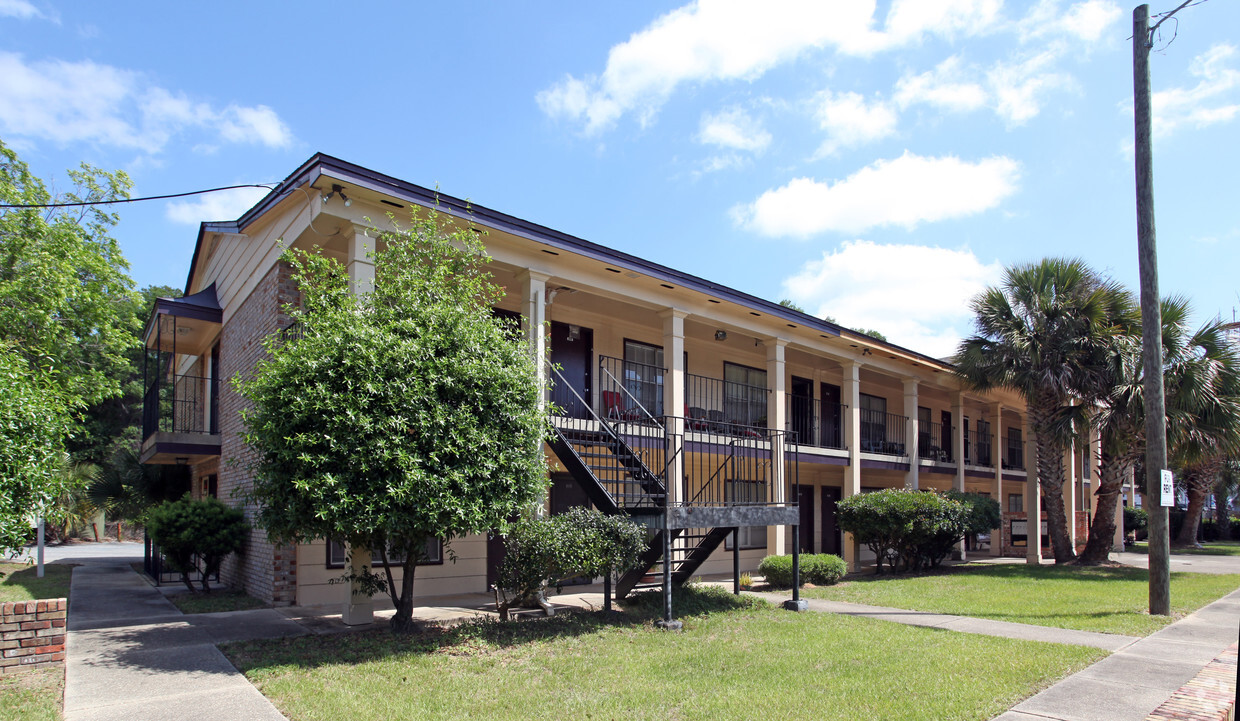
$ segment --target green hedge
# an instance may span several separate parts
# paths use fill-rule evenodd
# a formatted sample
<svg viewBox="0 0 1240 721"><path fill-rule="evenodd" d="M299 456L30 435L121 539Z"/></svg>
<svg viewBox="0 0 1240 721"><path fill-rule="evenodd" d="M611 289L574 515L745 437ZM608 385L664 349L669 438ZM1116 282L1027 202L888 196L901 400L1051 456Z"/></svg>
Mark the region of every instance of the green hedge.
<svg viewBox="0 0 1240 721"><path fill-rule="evenodd" d="M154 543L158 545L168 565L182 574L182 580L191 592L195 590L189 575L194 569L194 557L198 557L202 563L200 584L203 592L209 592L208 577L217 574L224 558L231 553L241 551L249 528L241 511L212 498L197 501L186 497L180 500L166 502L148 510L145 516L146 531Z"/></svg>
<svg viewBox="0 0 1240 721"><path fill-rule="evenodd" d="M800 579L802 583L811 583L817 585L835 585L845 574L848 568L841 557L831 554L800 554ZM791 587L793 583L793 559L791 555L767 556L759 563L758 572L765 577L768 584L777 587Z"/></svg>
<svg viewBox="0 0 1240 721"><path fill-rule="evenodd" d="M950 552L954 544L962 539L969 527L971 515L976 506L952 499L933 491L921 491L899 488L857 495L840 501L837 507L837 522L842 530L851 534L875 554L877 559L877 573L882 574L884 563L892 569L916 570L929 567L937 567ZM990 508L982 507L978 514L989 514Z"/></svg>

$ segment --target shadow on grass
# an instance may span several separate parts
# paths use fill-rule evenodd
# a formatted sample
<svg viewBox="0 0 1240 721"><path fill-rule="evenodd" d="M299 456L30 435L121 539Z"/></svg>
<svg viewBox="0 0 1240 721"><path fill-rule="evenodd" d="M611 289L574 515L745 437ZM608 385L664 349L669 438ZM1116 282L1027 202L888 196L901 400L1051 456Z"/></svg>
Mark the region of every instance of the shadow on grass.
<svg viewBox="0 0 1240 721"><path fill-rule="evenodd" d="M391 656L443 654L454 656L483 655L513 647L597 634L612 629L653 630L653 623L662 614L662 594L656 592L638 594L623 603L624 611L572 611L551 617L504 621L493 618L481 618L450 626L426 625L418 634L398 635L384 629L324 636L311 636L230 643L219 647L241 672L289 666L308 669L331 664L359 664L382 660ZM721 588L690 586L674 590L673 605L677 619L766 607L765 601L747 596L735 596Z"/></svg>
<svg viewBox="0 0 1240 721"><path fill-rule="evenodd" d="M38 579L36 566L16 563L0 562L0 601L19 601L68 597L73 564L44 564L45 576Z"/></svg>
<svg viewBox="0 0 1240 721"><path fill-rule="evenodd" d="M1148 580L1148 569L1117 566L1104 566L1046 565L1036 566L1021 564L966 564L910 573L895 574L888 572L881 575L870 573L862 575L850 575L844 580L850 583L870 583L934 577L961 576L1007 580Z"/></svg>

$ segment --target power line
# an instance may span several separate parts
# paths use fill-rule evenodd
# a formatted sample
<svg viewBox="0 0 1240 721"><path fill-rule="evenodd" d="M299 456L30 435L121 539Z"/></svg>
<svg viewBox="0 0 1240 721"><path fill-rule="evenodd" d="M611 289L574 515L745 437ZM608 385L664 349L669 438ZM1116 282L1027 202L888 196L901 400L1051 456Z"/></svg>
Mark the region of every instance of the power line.
<svg viewBox="0 0 1240 721"><path fill-rule="evenodd" d="M267 183L265 184L246 184L226 186L179 193L110 200L38 204L0 204L0 209L30 209L76 207L102 205L132 203L151 200L177 198L234 189L249 188L262 188L270 190L279 183Z"/></svg>

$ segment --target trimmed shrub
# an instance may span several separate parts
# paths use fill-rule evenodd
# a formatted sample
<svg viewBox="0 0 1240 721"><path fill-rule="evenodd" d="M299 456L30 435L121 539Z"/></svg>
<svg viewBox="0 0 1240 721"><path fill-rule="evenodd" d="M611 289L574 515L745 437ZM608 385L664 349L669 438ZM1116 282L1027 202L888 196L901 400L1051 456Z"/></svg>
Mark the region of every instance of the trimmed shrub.
<svg viewBox="0 0 1240 721"><path fill-rule="evenodd" d="M970 492L963 492L952 489L944 493L945 497L965 504L968 510L965 533L971 535L988 534L993 530L1001 527L1002 519L1001 507L998 501L986 495Z"/></svg>
<svg viewBox="0 0 1240 721"><path fill-rule="evenodd" d="M202 571L200 581L203 592L210 592L208 578L218 573L221 563L226 556L242 549L248 526L241 511L226 505L216 499L194 500L187 497L177 501L166 502L150 509L145 518L146 529L153 542L159 546L167 563L181 574L182 580L192 593L195 589L189 575L194 570ZM195 566L195 557L201 560L201 569Z"/></svg>
<svg viewBox="0 0 1240 721"><path fill-rule="evenodd" d="M505 538L505 557L499 566L495 592L497 609L502 619L507 619L510 608L535 605L549 584L555 584L559 592L561 580L577 576L598 577L633 567L648 544L645 530L623 516L608 516L596 510L578 507L560 515L537 519L525 519L513 525Z"/></svg>
<svg viewBox="0 0 1240 721"><path fill-rule="evenodd" d="M1123 510L1123 530L1125 534L1131 533L1135 535L1137 532L1146 530L1148 523L1148 512L1143 508L1139 508L1131 506L1125 506Z"/></svg>
<svg viewBox="0 0 1240 721"><path fill-rule="evenodd" d="M966 532L971 507L933 491L917 491L900 488L857 495L839 502L837 509L839 526L869 548L877 557L877 573L882 573L884 562L892 569L916 570L928 567L937 567Z"/></svg>
<svg viewBox="0 0 1240 721"><path fill-rule="evenodd" d="M831 554L800 554L800 582L818 585L834 585L844 576L847 570L845 562L838 556ZM764 557L759 565L758 572L764 576L768 584L775 587L791 587L793 583L793 557L789 555L773 556Z"/></svg>

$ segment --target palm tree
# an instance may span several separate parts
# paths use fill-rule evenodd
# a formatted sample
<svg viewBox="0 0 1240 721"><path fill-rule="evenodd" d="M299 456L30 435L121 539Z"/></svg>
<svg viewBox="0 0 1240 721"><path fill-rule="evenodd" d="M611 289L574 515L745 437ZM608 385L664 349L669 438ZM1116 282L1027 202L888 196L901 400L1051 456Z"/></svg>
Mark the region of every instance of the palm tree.
<svg viewBox="0 0 1240 721"><path fill-rule="evenodd" d="M1198 516L1216 477L1219 458L1240 443L1240 358L1227 342L1224 326L1217 321L1206 323L1194 333L1189 332L1190 305L1184 298L1172 297L1161 303L1165 400L1169 445L1183 469L1191 500L1196 499ZM1108 370L1110 389L1095 398L1094 426L1100 431L1102 452L1099 461L1099 481L1088 543L1078 562L1087 566L1106 561L1115 529L1115 509L1124 479L1145 455L1143 386L1140 337L1135 334L1114 338ZM1196 520L1190 536L1195 539Z"/></svg>
<svg viewBox="0 0 1240 721"><path fill-rule="evenodd" d="M1000 285L986 290L972 301L977 334L961 342L956 358L956 372L966 385L978 390L1008 388L1022 394L1026 403L1029 424L1034 435L1038 476L1046 510L1048 530L1056 563L1064 563L1076 558L1069 534L1062 493L1064 449L1072 434L1073 400L1092 397L1105 384L1113 340L1134 325L1134 304L1130 293L1112 281L1102 278L1078 259L1051 259L1007 268Z"/></svg>

